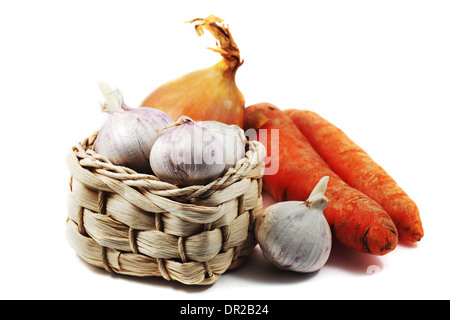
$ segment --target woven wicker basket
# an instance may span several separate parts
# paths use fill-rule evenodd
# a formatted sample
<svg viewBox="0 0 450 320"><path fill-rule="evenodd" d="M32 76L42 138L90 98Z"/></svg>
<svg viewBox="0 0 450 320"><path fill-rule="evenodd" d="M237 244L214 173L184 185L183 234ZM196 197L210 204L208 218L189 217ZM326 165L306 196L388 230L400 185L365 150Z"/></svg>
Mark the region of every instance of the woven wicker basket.
<svg viewBox="0 0 450 320"><path fill-rule="evenodd" d="M230 169L221 177L207 185L180 188L160 180L152 175L139 174L128 168L111 164L108 160L93 151L93 147L98 131L74 147L67 158L71 173L67 233L69 242L80 257L90 264L101 267L111 272L142 277L156 276L186 284L207 285L215 283L226 270L239 267L254 247L253 225L255 218L262 210L262 180L266 151L263 145L256 141L248 142L246 157L238 162L235 168Z"/></svg>

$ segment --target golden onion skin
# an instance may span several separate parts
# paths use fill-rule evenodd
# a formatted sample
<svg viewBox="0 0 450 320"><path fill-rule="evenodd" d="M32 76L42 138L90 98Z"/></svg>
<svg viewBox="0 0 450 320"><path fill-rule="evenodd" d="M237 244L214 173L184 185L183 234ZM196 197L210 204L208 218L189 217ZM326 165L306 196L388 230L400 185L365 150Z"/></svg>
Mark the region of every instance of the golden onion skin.
<svg viewBox="0 0 450 320"><path fill-rule="evenodd" d="M212 15L204 19L193 19L188 23L195 23L195 30L199 36L204 35L204 29L208 30L218 41L217 47L209 48L215 52L220 53L223 59L211 67L191 72L171 80L157 88L146 97L141 104L141 107L152 107L164 111L173 119L177 119L181 116L187 116L196 121L218 121L230 125L235 124L243 129L245 101L244 96L237 87L235 81L236 72L243 63L240 57L240 52L227 26L223 25L223 20Z"/></svg>

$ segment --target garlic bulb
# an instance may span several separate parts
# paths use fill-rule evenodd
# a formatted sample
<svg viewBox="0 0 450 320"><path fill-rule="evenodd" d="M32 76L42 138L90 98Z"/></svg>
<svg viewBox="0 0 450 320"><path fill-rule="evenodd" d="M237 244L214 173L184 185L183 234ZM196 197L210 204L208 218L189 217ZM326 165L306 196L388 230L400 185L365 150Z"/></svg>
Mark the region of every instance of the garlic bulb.
<svg viewBox="0 0 450 320"><path fill-rule="evenodd" d="M324 196L329 177L325 176L319 182L306 201L290 201L280 202L270 206L265 209L262 215L257 218L255 225L255 235L265 258L281 269L287 269L292 271L305 273L317 271L327 262L330 254L332 242L332 237L330 228L323 214L324 209L328 203L328 199Z"/></svg>
<svg viewBox="0 0 450 320"><path fill-rule="evenodd" d="M215 121L203 121L198 123L207 128L217 133L220 138L223 145L223 149L222 153L224 157L223 161L226 165L225 170L227 170L232 167L234 167L239 160L245 157L245 140L246 140L244 132L239 126L235 125L228 125L221 122Z"/></svg>
<svg viewBox="0 0 450 320"><path fill-rule="evenodd" d="M104 156L114 164L128 167L140 173L150 173L149 157L150 151L159 134L157 131L173 123L172 119L162 111L152 108L128 108L124 103L121 93L117 90L112 90L105 82L99 82L100 88L105 98L106 102L103 107L103 111L107 112L109 116L99 133L95 142L94 150L98 153Z"/></svg>
<svg viewBox="0 0 450 320"><path fill-rule="evenodd" d="M150 154L150 165L155 175L162 180L180 186L184 186L201 184L205 184L219 177L223 172L225 168L222 152L223 148L221 139L217 133L198 124L188 117L182 116L172 125L161 131L161 135L154 144Z"/></svg>

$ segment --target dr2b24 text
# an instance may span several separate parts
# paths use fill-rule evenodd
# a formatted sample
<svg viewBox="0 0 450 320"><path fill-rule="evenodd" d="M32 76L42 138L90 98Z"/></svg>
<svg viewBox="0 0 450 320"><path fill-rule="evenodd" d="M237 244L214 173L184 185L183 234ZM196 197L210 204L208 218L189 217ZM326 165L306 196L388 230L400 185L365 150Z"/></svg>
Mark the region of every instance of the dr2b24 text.
<svg viewBox="0 0 450 320"><path fill-rule="evenodd" d="M205 315L211 317L214 312L230 315L268 315L269 313L268 305L237 304L231 305L226 304L221 308L216 308L213 306L205 307L207 306L192 306L188 304L187 306L183 306L180 310L180 314L185 315Z"/></svg>

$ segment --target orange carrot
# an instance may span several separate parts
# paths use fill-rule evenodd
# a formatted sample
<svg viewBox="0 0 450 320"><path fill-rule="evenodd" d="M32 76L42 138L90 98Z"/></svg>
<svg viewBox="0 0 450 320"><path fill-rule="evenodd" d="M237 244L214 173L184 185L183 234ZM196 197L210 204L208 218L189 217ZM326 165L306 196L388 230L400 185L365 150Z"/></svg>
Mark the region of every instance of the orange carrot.
<svg viewBox="0 0 450 320"><path fill-rule="evenodd" d="M341 130L317 114L311 111L291 109L285 111L314 148L327 163L333 171L351 186L359 190L379 203L390 216L396 225L400 237L412 242L420 240L424 234L418 208L411 198L400 188L391 176Z"/></svg>
<svg viewBox="0 0 450 320"><path fill-rule="evenodd" d="M244 125L246 130L251 128L260 133L262 129L267 129L267 139L261 139L261 135L258 135L259 141L264 144L271 159L271 164L279 167L277 173L270 175L266 174L263 179L264 189L273 196L276 201L297 200L305 200L318 181L324 176L329 176L329 180L325 194L329 201L324 214L336 238L346 246L365 252L377 255L383 255L393 250L396 246L398 241L397 230L392 220L379 204L361 192L351 187L335 174L313 148L288 116L275 106L267 103L261 103L245 108ZM278 147L272 144L271 129L278 129L279 139Z"/></svg>

